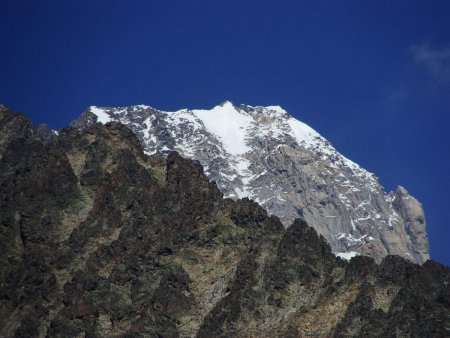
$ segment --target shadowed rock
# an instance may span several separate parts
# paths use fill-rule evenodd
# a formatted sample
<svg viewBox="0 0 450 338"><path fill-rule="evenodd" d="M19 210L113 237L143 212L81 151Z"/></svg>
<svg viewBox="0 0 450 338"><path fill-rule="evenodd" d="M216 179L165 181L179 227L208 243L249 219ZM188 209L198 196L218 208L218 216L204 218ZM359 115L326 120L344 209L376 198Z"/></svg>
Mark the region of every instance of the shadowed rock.
<svg viewBox="0 0 450 338"><path fill-rule="evenodd" d="M278 218L271 216L254 201L224 199L217 187L206 178L200 165L172 152L166 157L144 155L140 142L130 130L118 123L94 124L83 130L71 127L61 130L58 137L44 142L28 120L3 108L0 114L0 152L0 337L232 337L377 336L448 337L450 301L449 286L450 270L432 261L419 266L399 257L389 256L377 266L371 258L355 257L348 263L334 256L325 240L302 220L296 220L286 231Z"/></svg>

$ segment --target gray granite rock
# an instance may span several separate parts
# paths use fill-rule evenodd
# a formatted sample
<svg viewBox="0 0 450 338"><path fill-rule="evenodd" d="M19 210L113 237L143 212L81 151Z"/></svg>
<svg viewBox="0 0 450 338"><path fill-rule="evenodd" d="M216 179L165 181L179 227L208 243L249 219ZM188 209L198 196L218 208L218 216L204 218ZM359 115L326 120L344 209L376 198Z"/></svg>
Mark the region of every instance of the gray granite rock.
<svg viewBox="0 0 450 338"><path fill-rule="evenodd" d="M420 203L400 187L394 192L386 193L376 177L342 155L324 138L310 127L294 118L278 106L264 107L254 107L245 105L235 106L228 101L210 110L191 110L185 109L174 112L165 112L143 105L120 108L107 108L91 107L71 124L79 129L96 122L118 121L126 125L137 135L148 154L164 153L175 150L187 158L198 160L205 169L205 173L211 181L215 181L225 197L236 199L246 197L255 200L271 214L278 216L286 227L296 218L301 216L327 240L335 254L347 258L360 254L372 257L379 261L388 254L399 255L418 263L424 263L429 257L424 214Z"/></svg>

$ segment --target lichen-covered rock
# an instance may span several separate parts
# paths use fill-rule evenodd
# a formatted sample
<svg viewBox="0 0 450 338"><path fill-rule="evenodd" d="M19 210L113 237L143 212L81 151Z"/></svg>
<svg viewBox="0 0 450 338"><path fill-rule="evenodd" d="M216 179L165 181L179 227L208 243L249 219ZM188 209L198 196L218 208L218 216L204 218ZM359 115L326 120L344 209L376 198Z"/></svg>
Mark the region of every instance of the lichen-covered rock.
<svg viewBox="0 0 450 338"><path fill-rule="evenodd" d="M346 262L334 256L325 240L299 218L286 231L280 221L251 200L224 199L218 188L206 178L200 165L172 152L166 157L144 155L139 141L129 129L117 123L93 124L82 131L72 127L62 130L56 138L42 138L25 118L2 108L0 117L0 163L0 337L240 337L369 336L443 337L449 335L450 270L432 261L419 266L399 257L389 256L378 265L370 258L360 256ZM407 205L398 208L415 208Z"/></svg>

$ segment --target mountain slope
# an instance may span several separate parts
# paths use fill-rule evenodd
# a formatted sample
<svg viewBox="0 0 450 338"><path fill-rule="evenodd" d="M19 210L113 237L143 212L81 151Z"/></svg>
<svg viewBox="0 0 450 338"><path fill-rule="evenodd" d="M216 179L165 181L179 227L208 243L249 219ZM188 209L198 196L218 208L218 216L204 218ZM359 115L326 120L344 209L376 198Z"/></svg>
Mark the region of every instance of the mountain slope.
<svg viewBox="0 0 450 338"><path fill-rule="evenodd" d="M209 179L215 182L226 197L238 198L247 197L256 201L270 213L279 217L286 227L297 217L302 217L320 234L324 236L336 254L347 258L357 254L369 255L379 261L388 254L396 254L419 263L426 261L429 257L424 214L421 204L400 186L395 192L386 194L374 175L368 172L336 151L328 141L307 125L295 119L278 106L267 107L235 106L228 101L210 110L181 110L174 112L164 112L144 105L119 108L106 108L92 107L71 125L81 129L95 122L105 123L115 121L123 123L136 133L147 154L175 150L185 157L197 160L202 164Z"/></svg>
<svg viewBox="0 0 450 338"><path fill-rule="evenodd" d="M286 231L280 221L252 201L224 199L216 186L207 179L201 166L172 152L165 158L159 155L145 156L139 141L130 130L119 124L93 125L81 131L73 128L62 129L57 138L43 139L29 121L2 108L0 112L0 130L9 130L0 134L0 241L0 337L249 337L360 336L443 337L449 335L450 270L430 260L421 266L390 255L378 265L368 257L355 257L348 263L334 256L323 238L299 218Z"/></svg>

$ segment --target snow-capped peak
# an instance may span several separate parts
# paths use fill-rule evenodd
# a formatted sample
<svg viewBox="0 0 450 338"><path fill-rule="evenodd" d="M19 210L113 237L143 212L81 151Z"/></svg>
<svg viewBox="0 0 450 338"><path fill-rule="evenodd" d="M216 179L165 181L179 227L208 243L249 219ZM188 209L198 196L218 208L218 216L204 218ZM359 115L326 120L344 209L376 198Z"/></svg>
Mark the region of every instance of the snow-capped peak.
<svg viewBox="0 0 450 338"><path fill-rule="evenodd" d="M235 108L231 102L227 101L224 103L209 110L192 110L192 114L203 123L207 131L217 136L221 140L224 147L227 152L232 155L240 155L252 150L246 143L246 131L252 123L253 119L249 115L242 111Z"/></svg>
<svg viewBox="0 0 450 338"><path fill-rule="evenodd" d="M183 109L172 112L158 110L144 105L116 108L90 106L87 121L106 123L115 120L126 125L138 135L147 154L159 152L164 154L171 150L177 151L185 157L197 160L203 165L206 175L217 184L225 197L236 198L248 197L258 202L271 213L279 217L286 226L295 218L301 216L328 240L334 251L346 257L359 253L369 254L378 259L389 253L396 253L408 258L414 257L419 262L426 260L428 253L426 236L420 247L409 244L416 240L408 236L405 220L409 211L395 210L402 203L393 203L393 195L384 193L375 176L341 154L327 140L311 127L288 114L284 109L277 105L263 106L235 105L228 100L210 109ZM424 222L417 224L416 238L425 236ZM420 205L414 207L417 214L412 219L422 220ZM415 199L409 199L407 203L417 203ZM395 230L395 241L392 240L392 230Z"/></svg>
<svg viewBox="0 0 450 338"><path fill-rule="evenodd" d="M230 101L227 100L223 102L214 108L219 107L229 107L227 108L235 107L233 103Z"/></svg>

